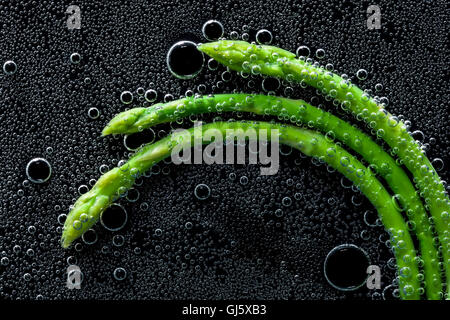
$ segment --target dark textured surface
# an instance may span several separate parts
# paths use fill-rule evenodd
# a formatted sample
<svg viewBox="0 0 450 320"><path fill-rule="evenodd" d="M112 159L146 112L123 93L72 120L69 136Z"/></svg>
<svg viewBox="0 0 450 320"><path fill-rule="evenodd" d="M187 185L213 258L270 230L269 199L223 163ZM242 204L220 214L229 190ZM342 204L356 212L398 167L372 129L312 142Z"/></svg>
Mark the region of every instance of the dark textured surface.
<svg viewBox="0 0 450 320"><path fill-rule="evenodd" d="M364 212L374 210L368 201L350 188L338 173L328 173L325 166L317 166L295 152L282 157L280 173L272 177L261 177L257 166L159 165L161 172L143 180L143 184L136 187L140 195L137 202L122 201L129 218L126 228L114 233L96 225L98 240L93 246L82 243L65 251L58 245L62 230L57 216L67 213L78 196L78 187L90 184L99 177L101 164L111 168L129 155L120 138L100 138L100 132L109 119L126 108L140 105L136 88L156 89L159 103L167 93L177 98L190 90L201 93L242 91L262 92L260 77L244 80L233 74L230 81L221 81L223 68L213 71L206 68L193 80L180 80L171 75L166 66L166 52L178 40L204 41L201 30L203 23L210 19L221 20L228 38L233 30L241 36L248 25L250 41L254 41L256 32L263 28L272 31L274 45L293 51L300 45L307 45L313 54L319 47L327 52L322 64L332 63L336 72L348 74L355 83L389 99L388 111L411 121L411 131L422 130L429 159L442 158L445 165L440 175L447 180L450 154L447 67L448 63L446 1L378 1L382 14L382 30L366 30L367 1L196 1L188 3L148 1L77 2L81 9L81 30L68 30L66 25L68 1L1 1L0 6L0 62L14 60L18 69L14 75L0 74L1 169L0 176L0 260L0 295L1 299L83 299L254 298L277 299L380 299L380 291L338 292L327 283L322 272L325 255L341 243L354 243L368 252L372 263L381 266L383 277L382 290L393 282L392 255L384 242L389 238L381 227L368 227L363 220ZM25 166L34 157L46 157L54 170L49 182L38 185L26 181ZM65 285L68 264L78 264L84 275L82 290L68 290ZM194 188L201 183L208 184L213 194L202 202L194 197ZM311 100L315 91L295 87L292 96ZM126 106L118 100L124 89L134 92L134 103ZM114 280L113 271L121 266L128 272L125 281ZM362 67L370 73L366 81L358 81L354 75ZM79 64L71 64L69 58L76 51L83 57ZM112 243L116 234L124 237L125 243L119 248ZM100 118L89 119L88 110L94 107L100 111ZM312 101L332 111L334 107L320 98ZM170 126L155 128L158 137L167 134ZM290 197L293 203L287 207L282 204L283 197ZM376 83L384 85L381 91L375 92ZM248 177L247 185L240 182L242 176ZM282 85L277 94L285 94ZM227 119L237 115L222 114Z"/></svg>

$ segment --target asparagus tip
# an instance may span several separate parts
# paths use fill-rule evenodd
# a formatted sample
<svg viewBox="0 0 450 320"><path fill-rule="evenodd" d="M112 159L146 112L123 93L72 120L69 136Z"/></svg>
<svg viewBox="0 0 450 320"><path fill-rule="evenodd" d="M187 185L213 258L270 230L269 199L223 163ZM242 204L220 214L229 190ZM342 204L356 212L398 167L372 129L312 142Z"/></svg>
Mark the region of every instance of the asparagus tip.
<svg viewBox="0 0 450 320"><path fill-rule="evenodd" d="M210 55L210 54L212 50L212 48L211 43L202 43L197 46L197 48L198 50L208 55Z"/></svg>
<svg viewBox="0 0 450 320"><path fill-rule="evenodd" d="M104 137L112 133L110 131L109 129L109 126L107 126L102 130L101 135L103 137Z"/></svg>
<svg viewBox="0 0 450 320"><path fill-rule="evenodd" d="M71 241L67 239L67 238L64 233L63 234L60 241L61 245L63 249L67 249L71 244Z"/></svg>

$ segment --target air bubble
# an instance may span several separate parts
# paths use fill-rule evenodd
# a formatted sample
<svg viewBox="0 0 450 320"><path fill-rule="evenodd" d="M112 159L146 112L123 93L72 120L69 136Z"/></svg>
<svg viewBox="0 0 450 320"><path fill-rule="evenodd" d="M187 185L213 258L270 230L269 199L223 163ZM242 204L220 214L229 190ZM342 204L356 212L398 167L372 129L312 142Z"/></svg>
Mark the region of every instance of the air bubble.
<svg viewBox="0 0 450 320"><path fill-rule="evenodd" d="M116 280L120 281L124 280L127 276L127 272L124 268L120 267L119 267L114 270L113 275Z"/></svg>
<svg viewBox="0 0 450 320"><path fill-rule="evenodd" d="M49 180L51 176L52 170L50 163L47 160L43 158L34 158L27 164L26 169L26 174L28 178L31 182L36 183L38 184L43 183Z"/></svg>
<svg viewBox="0 0 450 320"><path fill-rule="evenodd" d="M283 206L288 207L292 204L292 199L289 197L284 197L282 200L282 202Z"/></svg>
<svg viewBox="0 0 450 320"><path fill-rule="evenodd" d="M57 219L57 220L60 225L64 225L67 215L65 214L60 214Z"/></svg>
<svg viewBox="0 0 450 320"><path fill-rule="evenodd" d="M277 209L276 211L275 209L275 215L276 217L281 218L283 215L283 211L281 209Z"/></svg>
<svg viewBox="0 0 450 320"><path fill-rule="evenodd" d="M323 59L325 56L325 50L323 49L317 49L316 52L316 57L319 59Z"/></svg>
<svg viewBox="0 0 450 320"><path fill-rule="evenodd" d="M359 247L353 244L342 244L332 249L326 257L324 264L324 275L329 284L335 288L342 291L353 291L363 286L367 278L367 274L366 271L370 263L369 257L365 251Z"/></svg>
<svg viewBox="0 0 450 320"><path fill-rule="evenodd" d="M164 103L167 103L174 100L174 96L171 94L166 94L163 99Z"/></svg>
<svg viewBox="0 0 450 320"><path fill-rule="evenodd" d="M277 78L269 77L267 78L265 78L262 82L262 87L264 91L273 91L277 90L280 86L280 82Z"/></svg>
<svg viewBox="0 0 450 320"><path fill-rule="evenodd" d="M217 40L223 36L224 30L222 23L216 20L210 20L206 22L205 22L202 28L202 33L205 38L209 41L213 41Z"/></svg>
<svg viewBox="0 0 450 320"><path fill-rule="evenodd" d="M86 185L80 185L78 189L78 193L81 195L82 195L88 192L89 190L88 186Z"/></svg>
<svg viewBox="0 0 450 320"><path fill-rule="evenodd" d="M195 77L201 70L203 66L204 61L204 57L202 52L197 49L197 45L193 42L189 41L181 41L174 44L168 51L166 60L169 71L176 77L180 79L190 79Z"/></svg>
<svg viewBox="0 0 450 320"><path fill-rule="evenodd" d="M150 89L146 91L144 95L146 101L150 102L154 102L157 98L157 93L154 89Z"/></svg>
<svg viewBox="0 0 450 320"><path fill-rule="evenodd" d="M91 245L97 242L97 238L98 239L96 231L93 229L89 229L82 235L82 239L85 244Z"/></svg>
<svg viewBox="0 0 450 320"><path fill-rule="evenodd" d="M209 198L211 191L209 187L205 184L199 184L195 187L194 194L198 200L203 200Z"/></svg>
<svg viewBox="0 0 450 320"><path fill-rule="evenodd" d="M256 35L256 40L258 44L260 44L267 45L271 43L273 39L272 33L268 30L266 29L262 29L258 31Z"/></svg>
<svg viewBox="0 0 450 320"><path fill-rule="evenodd" d="M88 114L89 118L93 119L97 119L99 117L100 113L100 112L97 108L93 107L88 110Z"/></svg>
<svg viewBox="0 0 450 320"><path fill-rule="evenodd" d="M137 95L139 96L143 96L145 92L145 89L142 87L138 87L136 90Z"/></svg>
<svg viewBox="0 0 450 320"><path fill-rule="evenodd" d="M101 174L105 174L109 169L109 167L105 164L104 164L99 167L99 171Z"/></svg>
<svg viewBox="0 0 450 320"><path fill-rule="evenodd" d="M140 195L139 191L135 188L130 188L127 193L126 199L130 202L135 202L139 199Z"/></svg>
<svg viewBox="0 0 450 320"><path fill-rule="evenodd" d="M124 207L118 204L114 204L109 207L101 214L100 221L104 228L110 231L117 231L121 229L126 225L128 218L127 212Z"/></svg>
<svg viewBox="0 0 450 320"><path fill-rule="evenodd" d="M140 210L145 211L146 211L150 208L149 207L148 203L144 202L143 201L140 205Z"/></svg>
<svg viewBox="0 0 450 320"><path fill-rule="evenodd" d="M433 167L434 167L437 172L438 170L438 172L443 170L444 168L444 161L440 158L437 158L433 159L431 163Z"/></svg>
<svg viewBox="0 0 450 320"><path fill-rule="evenodd" d="M125 240L124 236L120 235L115 235L112 240L114 246L119 247L123 246L125 242Z"/></svg>
<svg viewBox="0 0 450 320"><path fill-rule="evenodd" d="M383 85L381 83L377 83L375 86L376 93L377 92L379 92L383 90Z"/></svg>
<svg viewBox="0 0 450 320"><path fill-rule="evenodd" d="M423 142L425 140L425 136L423 132L421 130L417 130L413 132L412 131L411 135L416 141Z"/></svg>
<svg viewBox="0 0 450 320"><path fill-rule="evenodd" d="M145 144L153 143L154 142L156 138L156 134L152 128L147 128L149 129L144 130L141 132L135 133L131 135L125 135L123 139L123 143L126 149L130 151L136 151L140 147Z"/></svg>
<svg viewBox="0 0 450 320"><path fill-rule="evenodd" d="M279 151L281 155L286 156L290 155L292 153L293 149L292 147L284 144L280 144L279 147Z"/></svg>
<svg viewBox="0 0 450 320"><path fill-rule="evenodd" d="M0 260L0 264L3 266L7 266L9 263L9 258L5 257L2 257Z"/></svg>
<svg viewBox="0 0 450 320"><path fill-rule="evenodd" d="M222 80L225 82L229 82L231 80L232 76L231 72L227 71L224 71L221 75Z"/></svg>
<svg viewBox="0 0 450 320"><path fill-rule="evenodd" d="M374 211L368 210L364 213L363 219L367 226L371 227L375 227L377 226L377 222L378 216Z"/></svg>
<svg viewBox="0 0 450 320"><path fill-rule="evenodd" d="M360 80L366 80L368 76L368 72L364 69L359 69L356 74L357 78Z"/></svg>
<svg viewBox="0 0 450 320"><path fill-rule="evenodd" d="M296 53L297 57L302 57L306 58L309 57L310 53L310 51L309 47L305 46L301 46L297 48Z"/></svg>
<svg viewBox="0 0 450 320"><path fill-rule="evenodd" d="M15 62L11 60L8 61L6 61L3 65L3 72L7 75L11 75L17 72L17 66Z"/></svg>
<svg viewBox="0 0 450 320"><path fill-rule="evenodd" d="M239 36L238 32L234 31L233 30L230 34L230 38L233 40L237 40L239 37Z"/></svg>
<svg viewBox="0 0 450 320"><path fill-rule="evenodd" d="M120 101L124 104L130 104L133 100L133 96L132 92L128 91L123 91L120 96Z"/></svg>
<svg viewBox="0 0 450 320"><path fill-rule="evenodd" d="M81 55L78 53L72 53L70 56L70 61L72 64L76 64L80 63L81 59Z"/></svg>

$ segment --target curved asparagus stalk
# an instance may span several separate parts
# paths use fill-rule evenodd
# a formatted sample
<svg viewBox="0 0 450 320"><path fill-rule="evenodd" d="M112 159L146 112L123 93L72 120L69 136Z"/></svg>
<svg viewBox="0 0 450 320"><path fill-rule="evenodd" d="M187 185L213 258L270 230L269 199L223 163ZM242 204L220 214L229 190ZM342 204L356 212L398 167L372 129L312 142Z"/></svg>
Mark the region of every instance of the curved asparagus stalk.
<svg viewBox="0 0 450 320"><path fill-rule="evenodd" d="M352 181L371 202L378 211L379 216L390 236L398 267L400 294L403 299L420 299L420 288L419 273L414 246L405 222L391 200L391 196L373 174L371 170L362 165L356 158L339 146L329 141L320 133L295 127L263 122L217 122L200 127L200 137L196 136L197 131L193 128L181 133L175 133L155 143L145 146L139 151L124 165L110 171L100 178L90 191L78 199L68 216L65 224L62 239L62 245L66 248L92 226L99 218L102 212L119 196L131 187L137 174L143 173L160 160L170 156L174 147L180 144L184 147L189 146L200 139L204 144L210 141L201 138L206 130L215 130L223 136L229 134L228 130L247 130L251 128L259 133L262 128L268 132L268 140L276 133L280 143L288 145L299 150L307 156L315 157L327 163Z"/></svg>
<svg viewBox="0 0 450 320"><path fill-rule="evenodd" d="M215 112L248 112L263 115L272 115L299 124L303 124L321 131L329 137L336 138L361 155L386 181L407 213L412 229L416 233L419 243L424 266L425 286L428 299L442 299L442 283L440 273L438 251L434 245L432 232L426 211L421 201L408 177L391 156L387 153L368 136L353 126L333 115L309 104L302 100L295 100L272 96L243 94L219 94L214 96L192 97L178 100L145 108L130 109L115 116L103 130L103 135L123 133L127 134L134 133L161 123L164 123L197 114Z"/></svg>
<svg viewBox="0 0 450 320"><path fill-rule="evenodd" d="M414 180L431 214L439 239L442 248L443 268L446 278L447 292L450 288L450 201L443 183L432 165L418 144L408 132L404 124L386 110L359 88L341 77L320 67L298 59L291 52L272 46L250 44L243 41L236 41L225 40L199 45L198 49L235 71L279 77L291 82L299 82L309 85L318 89L341 104L342 108L349 111L356 117L365 121L368 126L376 131L378 136L382 137L392 149L401 161L414 176ZM446 297L450 299L448 292Z"/></svg>

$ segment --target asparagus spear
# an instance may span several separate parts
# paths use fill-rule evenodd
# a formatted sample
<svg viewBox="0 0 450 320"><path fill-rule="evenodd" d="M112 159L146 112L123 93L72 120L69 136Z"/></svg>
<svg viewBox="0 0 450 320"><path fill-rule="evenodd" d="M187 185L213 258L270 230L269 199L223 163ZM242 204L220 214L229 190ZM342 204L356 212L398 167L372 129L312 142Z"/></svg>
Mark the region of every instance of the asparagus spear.
<svg viewBox="0 0 450 320"><path fill-rule="evenodd" d="M278 134L279 142L300 150L305 155L318 158L337 170L354 183L371 202L377 210L380 218L390 236L398 267L400 294L403 299L420 299L420 291L419 273L414 246L406 225L401 215L394 205L389 194L372 172L341 147L329 141L320 133L305 129L264 122L216 122L201 127L200 136L196 138L194 127L188 130L188 140L185 132L175 133L152 144L147 145L130 158L128 162L119 168L115 168L103 175L88 193L78 199L66 220L61 241L64 248L66 248L99 220L101 213L119 196L132 186L137 175L143 173L156 163L169 156L174 147L181 144L190 146L200 138L203 143L210 142L201 137L208 130L215 130L226 136L228 130L246 130L253 127L259 134L261 129L267 130L269 140L273 130Z"/></svg>
<svg viewBox="0 0 450 320"><path fill-rule="evenodd" d="M294 53L272 46L251 44L244 41L223 40L199 45L198 49L235 71L279 77L291 82L299 82L316 88L339 103L343 109L352 113L356 118L361 119L381 137L413 175L415 184L420 191L420 195L425 199L426 207L430 211L433 222L439 238L443 260L442 267L445 273L447 290L450 286L450 201L443 182L419 145L408 132L405 125L359 88L347 80L318 66L296 58ZM448 292L446 297L450 299Z"/></svg>
<svg viewBox="0 0 450 320"><path fill-rule="evenodd" d="M196 114L215 112L248 112L263 115L271 115L288 120L299 125L303 124L321 131L329 137L334 137L361 155L386 181L407 213L412 229L418 238L423 264L426 292L428 299L440 299L442 294L442 284L440 272L438 251L434 245L432 232L426 211L409 178L391 156L387 153L368 136L353 126L329 113L315 107L302 100L295 100L272 96L243 94L219 94L217 95L190 97L166 103L162 103L146 108L137 108L128 110L115 116L103 130L103 135L122 133L126 134L135 133L158 124L176 120Z"/></svg>

